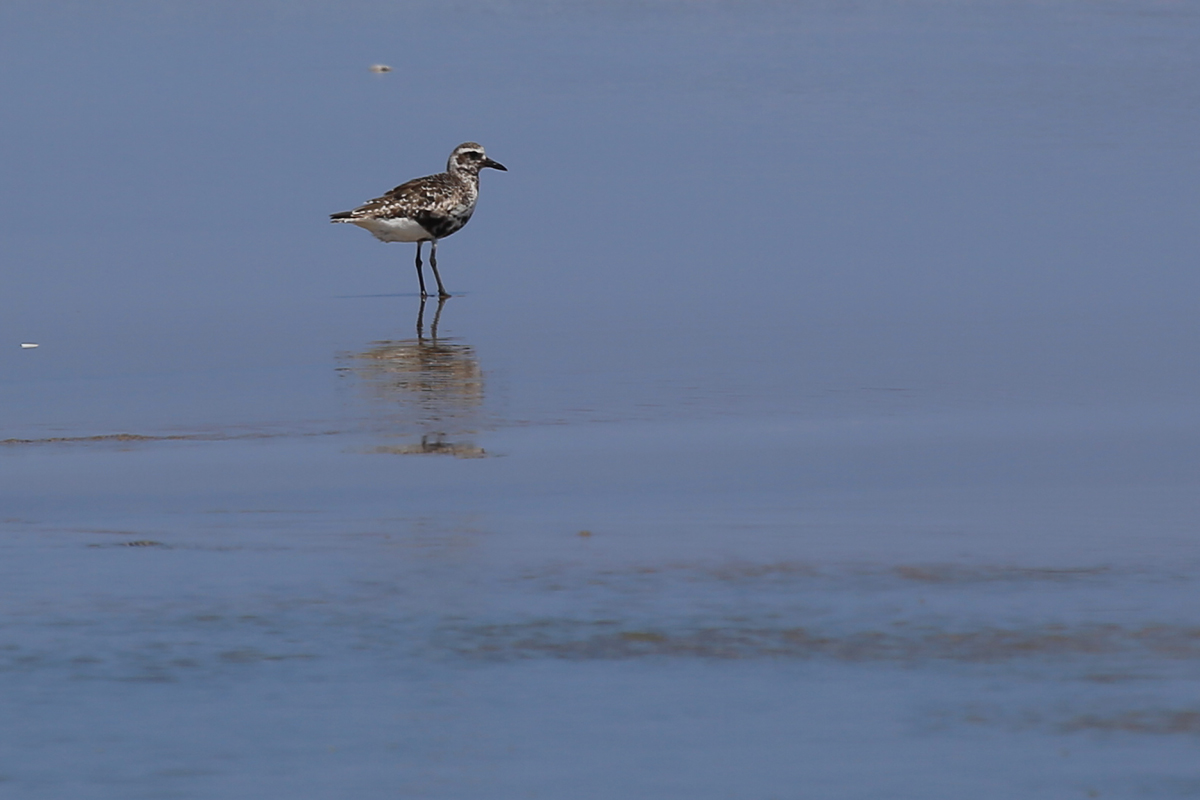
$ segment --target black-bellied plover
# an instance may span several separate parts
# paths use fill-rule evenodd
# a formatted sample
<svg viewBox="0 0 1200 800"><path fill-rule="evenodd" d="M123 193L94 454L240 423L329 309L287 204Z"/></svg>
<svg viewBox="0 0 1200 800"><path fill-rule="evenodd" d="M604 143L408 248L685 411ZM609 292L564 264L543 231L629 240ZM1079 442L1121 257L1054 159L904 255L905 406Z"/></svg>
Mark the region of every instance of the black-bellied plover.
<svg viewBox="0 0 1200 800"><path fill-rule="evenodd" d="M448 297L437 269L436 249L438 241L460 230L471 218L478 198L480 170L487 167L507 171L503 165L487 157L482 146L471 141L457 146L449 158L446 172L411 180L351 211L331 214L331 222L350 223L366 229L383 242L417 242L416 263L422 299L427 296L423 276L421 255L422 243L431 242L430 261L441 297Z"/></svg>

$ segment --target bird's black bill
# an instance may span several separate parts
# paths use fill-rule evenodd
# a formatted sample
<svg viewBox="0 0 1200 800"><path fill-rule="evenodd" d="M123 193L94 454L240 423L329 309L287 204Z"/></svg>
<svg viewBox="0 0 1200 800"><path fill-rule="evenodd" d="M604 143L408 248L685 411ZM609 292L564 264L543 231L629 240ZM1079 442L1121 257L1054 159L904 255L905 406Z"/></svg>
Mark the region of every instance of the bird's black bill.
<svg viewBox="0 0 1200 800"><path fill-rule="evenodd" d="M507 171L507 168L503 165L489 158L485 158L482 165L484 167L490 167L502 171Z"/></svg>

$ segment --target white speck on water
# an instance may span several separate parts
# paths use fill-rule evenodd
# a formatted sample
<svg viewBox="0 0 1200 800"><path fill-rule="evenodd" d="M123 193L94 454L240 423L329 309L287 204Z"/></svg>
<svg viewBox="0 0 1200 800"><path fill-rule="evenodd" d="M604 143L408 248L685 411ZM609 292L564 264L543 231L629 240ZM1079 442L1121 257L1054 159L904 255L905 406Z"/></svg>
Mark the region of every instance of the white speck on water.
<svg viewBox="0 0 1200 800"><path fill-rule="evenodd" d="M370 68L371 71L379 74L391 72L393 68L388 65L382 64L373 64Z"/></svg>
<svg viewBox="0 0 1200 800"><path fill-rule="evenodd" d="M35 343L21 343L21 349L28 349L37 348L39 345Z"/></svg>

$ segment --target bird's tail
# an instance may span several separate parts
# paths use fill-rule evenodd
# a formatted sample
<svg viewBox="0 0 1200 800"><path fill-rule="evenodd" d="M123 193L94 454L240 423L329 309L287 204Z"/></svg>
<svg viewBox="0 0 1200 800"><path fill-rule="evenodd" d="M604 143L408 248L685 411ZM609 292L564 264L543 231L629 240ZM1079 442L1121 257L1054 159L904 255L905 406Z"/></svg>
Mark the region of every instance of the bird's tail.
<svg viewBox="0 0 1200 800"><path fill-rule="evenodd" d="M353 212L349 211L339 212L330 215L330 221L334 223L341 222L349 222L353 216Z"/></svg>

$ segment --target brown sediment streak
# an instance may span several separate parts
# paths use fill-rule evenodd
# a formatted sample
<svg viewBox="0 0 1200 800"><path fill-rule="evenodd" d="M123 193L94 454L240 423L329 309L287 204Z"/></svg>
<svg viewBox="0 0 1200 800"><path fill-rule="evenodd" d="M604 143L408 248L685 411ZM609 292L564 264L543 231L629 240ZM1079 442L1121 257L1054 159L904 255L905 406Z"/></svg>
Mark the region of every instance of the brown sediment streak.
<svg viewBox="0 0 1200 800"><path fill-rule="evenodd" d="M0 445L7 446L62 444L144 443L176 441L227 441L265 439L298 436L313 436L336 435L338 431L325 431L316 433L281 433L259 432L234 434L224 433L205 433L154 435L124 433L66 437L22 438L11 438L0 440Z"/></svg>
<svg viewBox="0 0 1200 800"><path fill-rule="evenodd" d="M642 657L686 657L716 659L785 658L801 659L822 658L856 662L941 660L982 663L1004 662L1025 658L1066 657L1083 658L1127 652L1138 652L1176 659L1200 658L1200 627L1158 626L1129 627L1105 624L1071 626L1045 625L967 630L906 629L890 626L882 629L837 633L799 627L773 629L758 627L718 626L685 630L629 629L615 621L595 622L563 620L524 624L478 626L455 631L451 647L464 656L488 659L552 658L574 660L628 659Z"/></svg>
<svg viewBox="0 0 1200 800"><path fill-rule="evenodd" d="M1147 710L1132 710L1109 715L1095 714L1082 714L1062 721L1058 726L1063 732L1094 731L1110 731L1132 733L1169 734L1200 734L1200 710L1194 709L1172 710L1151 709Z"/></svg>

